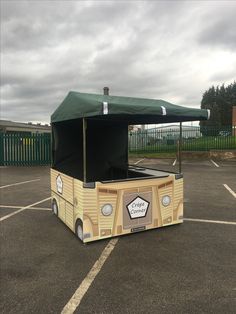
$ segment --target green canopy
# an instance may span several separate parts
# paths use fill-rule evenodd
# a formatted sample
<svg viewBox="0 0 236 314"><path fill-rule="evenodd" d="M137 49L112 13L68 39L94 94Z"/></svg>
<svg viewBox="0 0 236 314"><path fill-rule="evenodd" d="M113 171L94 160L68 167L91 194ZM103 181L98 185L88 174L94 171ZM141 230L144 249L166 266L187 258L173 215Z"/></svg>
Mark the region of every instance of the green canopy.
<svg viewBox="0 0 236 314"><path fill-rule="evenodd" d="M143 124L156 123L175 122L201 120L207 120L209 117L209 111L205 109L196 109L179 106L170 103L162 100L139 98L115 96L82 93L72 91L71 90L61 104L51 116L51 123L82 118L90 118L121 121L127 122L129 124Z"/></svg>

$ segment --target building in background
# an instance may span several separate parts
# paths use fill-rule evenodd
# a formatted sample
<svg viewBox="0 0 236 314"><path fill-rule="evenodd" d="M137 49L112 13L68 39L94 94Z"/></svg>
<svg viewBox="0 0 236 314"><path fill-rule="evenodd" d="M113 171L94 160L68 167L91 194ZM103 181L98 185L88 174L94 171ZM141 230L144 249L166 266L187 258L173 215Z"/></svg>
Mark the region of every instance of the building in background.
<svg viewBox="0 0 236 314"><path fill-rule="evenodd" d="M34 124L30 122L26 123L9 121L7 120L0 120L0 132L6 134L12 133L16 134L27 135L36 134L51 133L51 126L48 124L44 124L44 125L40 123Z"/></svg>
<svg viewBox="0 0 236 314"><path fill-rule="evenodd" d="M165 145L172 145L176 144L177 140L179 139L180 131L180 124L169 124L167 125L161 126L153 128L133 130L129 132L129 146L131 150L135 148L136 149L140 149L146 147L150 147L154 145L160 144ZM200 131L200 127L198 126L182 125L182 138L188 140L195 139L201 137L202 135Z"/></svg>
<svg viewBox="0 0 236 314"><path fill-rule="evenodd" d="M156 132L160 133L159 134L159 138L162 139L168 137L175 138L179 138L180 129L180 125L178 124L169 124L167 125L166 125L154 128L147 129L147 134L152 134ZM196 138L201 137L200 128L199 126L182 125L183 138Z"/></svg>

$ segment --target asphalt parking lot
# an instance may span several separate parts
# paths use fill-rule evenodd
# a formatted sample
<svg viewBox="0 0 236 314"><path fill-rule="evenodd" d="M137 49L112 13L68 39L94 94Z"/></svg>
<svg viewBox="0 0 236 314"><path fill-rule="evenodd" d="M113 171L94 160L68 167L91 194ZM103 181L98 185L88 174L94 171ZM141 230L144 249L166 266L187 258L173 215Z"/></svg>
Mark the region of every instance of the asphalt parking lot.
<svg viewBox="0 0 236 314"><path fill-rule="evenodd" d="M184 224L162 228L121 237L115 243L112 251L90 284L86 286L75 313L235 313L236 303L236 161L220 161L215 163L210 160L183 161L183 170L185 186L184 197L185 206L184 213L185 220ZM1 179L0 186L1 200L0 207L1 265L1 288L0 313L60 313L78 288L84 283L94 265L104 251L110 240L97 241L84 246L76 237L50 210L50 180L48 167L35 167L29 168L5 167L0 169ZM177 171L178 165L171 160L150 160L134 161L152 168Z"/></svg>

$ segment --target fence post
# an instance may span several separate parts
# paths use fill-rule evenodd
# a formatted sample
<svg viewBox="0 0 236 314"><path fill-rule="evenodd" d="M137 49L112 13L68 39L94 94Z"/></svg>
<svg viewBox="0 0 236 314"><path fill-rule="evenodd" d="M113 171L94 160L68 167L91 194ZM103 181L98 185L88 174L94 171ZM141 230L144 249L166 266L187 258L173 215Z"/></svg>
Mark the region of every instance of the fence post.
<svg viewBox="0 0 236 314"><path fill-rule="evenodd" d="M4 166L4 133L0 133L0 166Z"/></svg>

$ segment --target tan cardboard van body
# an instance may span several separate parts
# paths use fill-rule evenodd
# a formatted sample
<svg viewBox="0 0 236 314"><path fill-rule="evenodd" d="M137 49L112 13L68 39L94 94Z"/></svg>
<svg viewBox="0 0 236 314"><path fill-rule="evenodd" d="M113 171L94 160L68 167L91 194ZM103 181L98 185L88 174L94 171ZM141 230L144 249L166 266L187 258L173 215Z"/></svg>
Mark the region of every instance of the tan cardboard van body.
<svg viewBox="0 0 236 314"><path fill-rule="evenodd" d="M151 229L183 222L183 177L172 173L165 174L163 171L163 177L150 179L150 178L117 182L104 183L96 182L93 188L88 188L83 186L83 182L55 170L51 168L51 176L52 198L56 203L58 208L58 217L74 232L80 237L83 242L87 242L140 231ZM107 204L112 205L112 213L106 216L102 212L102 207ZM77 229L78 225L82 226L82 238Z"/></svg>

